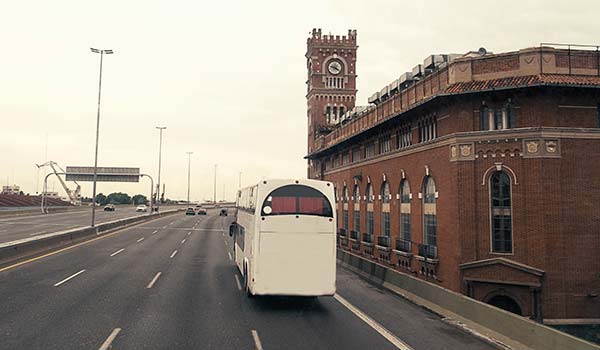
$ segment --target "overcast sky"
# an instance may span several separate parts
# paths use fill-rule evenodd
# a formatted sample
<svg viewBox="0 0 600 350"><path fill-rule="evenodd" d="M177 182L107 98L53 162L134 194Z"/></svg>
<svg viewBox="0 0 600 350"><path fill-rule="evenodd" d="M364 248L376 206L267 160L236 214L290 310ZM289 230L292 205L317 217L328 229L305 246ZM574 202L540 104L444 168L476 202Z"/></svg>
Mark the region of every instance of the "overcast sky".
<svg viewBox="0 0 600 350"><path fill-rule="evenodd" d="M594 0L584 1L388 1L284 1L280 0L188 1L60 0L20 1L0 0L0 33L2 53L0 57L0 182L20 185L25 192L35 193L38 188L36 164L51 159L62 165L93 165L99 55L90 52L89 47L115 50L104 61L99 161L100 166L133 166L156 177L158 165L158 125L169 127L164 133L162 178L169 198L185 198L187 189L187 151L192 151L192 200L212 198L214 164L219 164L218 197L234 198L240 170L244 186L266 177L306 177L306 125L306 39L314 26L326 33L345 35L349 29L358 29L358 104L366 104L367 97L433 53L462 53L484 46L488 51L503 52L550 42L600 44L600 3ZM150 185L145 180L138 184L99 183L99 192L125 191L147 194ZM91 185L83 184L83 195L91 196ZM62 192L57 182L49 187Z"/></svg>

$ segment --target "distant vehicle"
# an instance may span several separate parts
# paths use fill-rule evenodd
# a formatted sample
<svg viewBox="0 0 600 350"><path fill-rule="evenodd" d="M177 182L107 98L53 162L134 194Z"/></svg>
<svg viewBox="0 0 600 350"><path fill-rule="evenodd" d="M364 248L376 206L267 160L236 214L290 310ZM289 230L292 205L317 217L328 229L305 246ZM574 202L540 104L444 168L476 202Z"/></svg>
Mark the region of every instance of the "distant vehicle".
<svg viewBox="0 0 600 350"><path fill-rule="evenodd" d="M138 205L136 208L136 212L147 212L147 206L142 204L143 205Z"/></svg>
<svg viewBox="0 0 600 350"><path fill-rule="evenodd" d="M188 207L185 213L185 215L196 215L196 213L193 207L189 207L189 209Z"/></svg>
<svg viewBox="0 0 600 350"><path fill-rule="evenodd" d="M228 216L228 212L227 208L221 208L221 209L219 213L220 216Z"/></svg>
<svg viewBox="0 0 600 350"><path fill-rule="evenodd" d="M200 215L207 215L207 213L206 209L202 208L197 208L197 214Z"/></svg>
<svg viewBox="0 0 600 350"><path fill-rule="evenodd" d="M112 204L107 204L104 208L103 210L106 211L115 211L115 206Z"/></svg>
<svg viewBox="0 0 600 350"><path fill-rule="evenodd" d="M238 191L236 220L230 227L230 236L234 237L234 259L239 270L243 277L245 291L249 295L332 296L335 292L336 268L336 214L333 207L335 197L333 183L314 180L265 180L254 186Z"/></svg>

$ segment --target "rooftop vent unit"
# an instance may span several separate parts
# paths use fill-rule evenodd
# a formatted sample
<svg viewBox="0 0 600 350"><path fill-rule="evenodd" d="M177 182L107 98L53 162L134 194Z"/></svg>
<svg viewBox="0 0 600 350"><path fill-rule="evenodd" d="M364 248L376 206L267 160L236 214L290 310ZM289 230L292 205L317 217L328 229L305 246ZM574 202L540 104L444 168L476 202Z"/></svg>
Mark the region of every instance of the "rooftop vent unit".
<svg viewBox="0 0 600 350"><path fill-rule="evenodd" d="M423 67L426 69L434 69L438 67L439 65L447 60L447 56L445 55L441 55L437 54L435 55L431 55L425 58L423 62Z"/></svg>
<svg viewBox="0 0 600 350"><path fill-rule="evenodd" d="M417 79L423 76L424 71L423 70L423 66L420 64L419 64L412 68L412 77L415 79Z"/></svg>
<svg viewBox="0 0 600 350"><path fill-rule="evenodd" d="M398 92L399 88L399 80L397 79L393 81L388 85L388 86L390 93L390 95L392 95Z"/></svg>
<svg viewBox="0 0 600 350"><path fill-rule="evenodd" d="M380 94L380 98L383 102L384 101L389 97L389 86L385 86L385 87L381 89Z"/></svg>
<svg viewBox="0 0 600 350"><path fill-rule="evenodd" d="M412 83L413 81L413 77L412 72L406 72L401 75L400 76L398 80L399 85L399 89L402 89L406 87Z"/></svg>
<svg viewBox="0 0 600 350"><path fill-rule="evenodd" d="M370 98L369 96L368 102L371 103L375 104L377 105L380 101L380 94L379 92L375 92Z"/></svg>

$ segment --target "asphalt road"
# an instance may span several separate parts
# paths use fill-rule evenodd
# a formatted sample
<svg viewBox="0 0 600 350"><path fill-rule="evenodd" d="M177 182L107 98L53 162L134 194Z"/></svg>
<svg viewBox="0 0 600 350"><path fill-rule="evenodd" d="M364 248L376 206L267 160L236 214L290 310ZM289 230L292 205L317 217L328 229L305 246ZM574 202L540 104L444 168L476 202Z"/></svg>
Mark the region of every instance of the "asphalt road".
<svg viewBox="0 0 600 350"><path fill-rule="evenodd" d="M0 243L8 242L31 237L43 234L71 229L84 226L89 226L91 223L91 207L90 210L85 210L39 215L8 217L0 218ZM96 211L96 223L101 223L133 216L147 214L142 212L136 213L134 207L117 207L117 210L113 212L105 212L101 209Z"/></svg>
<svg viewBox="0 0 600 350"><path fill-rule="evenodd" d="M313 299L263 297L247 298L240 288L241 279L230 257L231 245L229 236L222 231L232 218L219 217L212 209L207 216L186 216L178 214L158 219L108 235L47 257L20 265L0 272L0 349L129 349L403 349L402 345L395 345L376 330L382 327L390 331L392 341L405 343L413 349L434 350L438 349L487 350L493 347L443 322L436 316L386 291L373 287L346 270L338 268L338 296ZM369 318L357 316L356 311Z"/></svg>

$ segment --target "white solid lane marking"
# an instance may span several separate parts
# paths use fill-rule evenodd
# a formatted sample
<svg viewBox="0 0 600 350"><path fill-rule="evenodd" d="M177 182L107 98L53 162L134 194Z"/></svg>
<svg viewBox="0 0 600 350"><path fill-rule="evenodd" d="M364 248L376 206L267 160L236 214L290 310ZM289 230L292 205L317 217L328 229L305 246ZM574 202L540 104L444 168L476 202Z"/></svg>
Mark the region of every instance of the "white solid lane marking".
<svg viewBox="0 0 600 350"><path fill-rule="evenodd" d="M138 243L144 240L144 237L142 237L136 241L138 242Z"/></svg>
<svg viewBox="0 0 600 350"><path fill-rule="evenodd" d="M228 252L229 260L232 260L232 256L231 256L230 252Z"/></svg>
<svg viewBox="0 0 600 350"><path fill-rule="evenodd" d="M255 344L256 347L254 348L257 350L263 350L263 348L260 339L256 330L251 330L252 334Z"/></svg>
<svg viewBox="0 0 600 350"><path fill-rule="evenodd" d="M73 278L81 274L87 270L84 269L70 276L55 284L53 285L56 287L57 287Z"/></svg>
<svg viewBox="0 0 600 350"><path fill-rule="evenodd" d="M176 255L178 251L176 250L174 251L173 252L170 257L171 258L172 258Z"/></svg>
<svg viewBox="0 0 600 350"><path fill-rule="evenodd" d="M156 230L151 233L154 234L158 232L158 230Z"/></svg>
<svg viewBox="0 0 600 350"><path fill-rule="evenodd" d="M238 290L242 291L240 290L242 290L241 284L237 275L238 274L234 275L236 282Z"/></svg>
<svg viewBox="0 0 600 350"><path fill-rule="evenodd" d="M147 290L148 289L152 288L155 283L162 273L160 272L158 272L147 286Z"/></svg>
<svg viewBox="0 0 600 350"><path fill-rule="evenodd" d="M181 244L184 244L186 241L186 239L183 239L181 242Z"/></svg>
<svg viewBox="0 0 600 350"><path fill-rule="evenodd" d="M397 348L401 350L414 350L410 346L399 339L384 327L372 319L345 299L336 293L334 294L334 298L349 310L366 323L372 328L385 338Z"/></svg>
<svg viewBox="0 0 600 350"><path fill-rule="evenodd" d="M115 252L110 255L112 257L124 251L126 249L123 249L125 248L121 249Z"/></svg>
<svg viewBox="0 0 600 350"><path fill-rule="evenodd" d="M110 348L112 343L119 333L120 333L121 329L122 328L115 328L111 333L109 336L101 346L99 349L100 350L106 350Z"/></svg>

